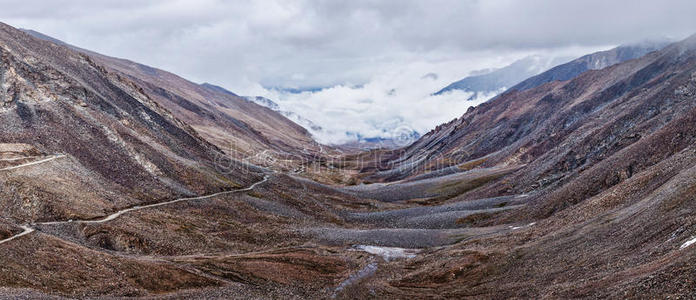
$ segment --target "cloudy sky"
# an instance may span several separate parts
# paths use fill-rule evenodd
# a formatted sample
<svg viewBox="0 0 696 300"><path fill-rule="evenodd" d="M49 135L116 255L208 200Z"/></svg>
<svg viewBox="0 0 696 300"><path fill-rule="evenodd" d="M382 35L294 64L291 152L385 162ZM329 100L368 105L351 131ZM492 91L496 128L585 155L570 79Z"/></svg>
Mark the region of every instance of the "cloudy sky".
<svg viewBox="0 0 696 300"><path fill-rule="evenodd" d="M388 136L391 127L408 126L422 133L440 123L459 116L471 105L481 101L465 102L466 95L452 94L445 97L431 97L430 94L476 70L503 66L531 54L550 56L576 56L622 44L656 37L683 38L696 31L696 1L588 0L579 1L445 0L322 1L316 0L223 1L219 0L161 1L126 0L105 1L79 0L72 1L1 0L0 20L13 26L33 29L78 46L116 57L126 58L170 71L197 82L212 82L243 95L261 95L274 98L284 109L293 110L326 129L317 135L323 142L341 142L346 140L345 132L356 132L366 136ZM324 91L293 94L278 91L271 88L312 88L324 87Z"/></svg>

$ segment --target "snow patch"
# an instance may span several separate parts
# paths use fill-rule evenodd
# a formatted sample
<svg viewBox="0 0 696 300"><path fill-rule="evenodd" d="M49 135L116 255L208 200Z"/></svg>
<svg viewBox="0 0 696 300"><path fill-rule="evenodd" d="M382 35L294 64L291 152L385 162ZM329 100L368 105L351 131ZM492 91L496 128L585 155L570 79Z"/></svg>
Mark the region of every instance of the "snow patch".
<svg viewBox="0 0 696 300"><path fill-rule="evenodd" d="M381 256L385 261L389 261L393 259L406 258L411 258L415 257L419 250L415 249L409 249L393 247L385 247L365 245L356 245L355 248L362 251L375 255Z"/></svg>
<svg viewBox="0 0 696 300"><path fill-rule="evenodd" d="M530 227L536 224L536 222L533 222L526 225L520 226L508 226L508 228L512 229L510 230L515 230L520 229L526 227Z"/></svg>
<svg viewBox="0 0 696 300"><path fill-rule="evenodd" d="M683 244L681 245L680 250L690 246L695 243L696 243L696 238L692 238L691 240L687 241Z"/></svg>

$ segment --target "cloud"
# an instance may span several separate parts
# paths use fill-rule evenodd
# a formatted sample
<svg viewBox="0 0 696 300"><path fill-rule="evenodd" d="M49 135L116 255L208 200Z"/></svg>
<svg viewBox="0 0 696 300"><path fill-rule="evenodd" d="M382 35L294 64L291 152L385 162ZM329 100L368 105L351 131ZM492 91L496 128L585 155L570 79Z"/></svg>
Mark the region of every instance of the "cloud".
<svg viewBox="0 0 696 300"><path fill-rule="evenodd" d="M253 88L248 92L272 99L279 104L281 110L293 111L323 128L319 131L310 130L319 142L330 144L340 144L355 141L358 135L364 138L392 138L402 130L407 129L423 134L441 123L457 118L471 106L477 105L489 99L495 94L483 95L472 101L466 101L473 94L457 90L437 96L430 95L448 83L448 79L457 76L452 73L437 74L429 71L443 69L442 65L449 65L453 62L439 64L413 63L399 68L389 69L378 73L365 84L359 85L340 84L317 91L307 91L299 93L260 87ZM494 66L509 59L505 58L493 60L463 61L461 67L483 65Z"/></svg>
<svg viewBox="0 0 696 300"><path fill-rule="evenodd" d="M462 60L474 52L507 52L562 48L573 46L594 47L617 44L656 35L685 36L696 28L696 19L690 15L696 8L696 2L683 0L654 2L641 0L608 1L592 0L577 1L447 0L418 1L414 0L353 1L290 0L244 1L200 0L194 1L170 0L140 1L130 0L108 1L73 1L3 0L0 19L13 25L32 28L71 43L107 54L128 58L176 72L194 80L216 82L234 89L241 82L258 82L268 86L325 86L347 82L366 83L378 70L416 60L433 61L443 59Z"/></svg>

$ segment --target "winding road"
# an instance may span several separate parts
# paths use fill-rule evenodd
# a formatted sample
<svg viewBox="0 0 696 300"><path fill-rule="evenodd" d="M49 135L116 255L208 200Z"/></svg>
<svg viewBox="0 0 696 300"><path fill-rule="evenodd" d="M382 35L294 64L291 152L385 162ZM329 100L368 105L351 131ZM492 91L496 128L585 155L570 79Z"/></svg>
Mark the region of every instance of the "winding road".
<svg viewBox="0 0 696 300"><path fill-rule="evenodd" d="M196 197L181 198L170 201L140 206L136 206L117 211L112 214L100 219L92 220L72 220L64 221L44 222L34 223L31 225L58 225L71 223L92 224L96 224L108 222L114 220L123 215L130 212L152 208L183 202L209 199L215 197L223 195L251 191L259 185L267 182L271 175L265 174L263 179L250 185L249 187L207 195ZM35 229L27 225L22 225L23 232L8 238L0 241L0 245L36 231ZM49 160L44 160L43 161L39 161L32 163L35 164L45 162ZM50 159L51 160L55 159L59 157L54 157ZM22 166L28 166L31 164L26 164Z"/></svg>
<svg viewBox="0 0 696 300"><path fill-rule="evenodd" d="M35 231L36 230L32 228L24 225L20 227L24 230L24 231L18 234L3 240L0 240L0 244L3 244L11 241L22 236L29 234Z"/></svg>
<svg viewBox="0 0 696 300"><path fill-rule="evenodd" d="M48 162L57 159L66 157L66 155L62 154L58 154L45 159L40 160L19 165L0 169L0 171L7 171L26 167L40 164Z"/></svg>

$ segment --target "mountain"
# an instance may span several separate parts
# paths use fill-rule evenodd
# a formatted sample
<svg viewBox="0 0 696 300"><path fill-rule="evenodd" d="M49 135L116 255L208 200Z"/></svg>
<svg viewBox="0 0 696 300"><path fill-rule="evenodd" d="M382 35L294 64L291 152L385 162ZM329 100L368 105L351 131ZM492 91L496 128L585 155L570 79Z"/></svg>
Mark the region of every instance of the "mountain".
<svg viewBox="0 0 696 300"><path fill-rule="evenodd" d="M293 112L289 111L283 111L278 104L271 100L267 98L259 96L245 96L241 97L249 101L270 109L282 115L288 119L308 130L310 130L310 134L314 132L322 131L322 128L311 121ZM239 97L230 91L219 86L214 85L209 83L205 83L201 86L223 93L237 97Z"/></svg>
<svg viewBox="0 0 696 300"><path fill-rule="evenodd" d="M469 99L474 99L483 94L498 94L507 89L526 90L553 81L562 81L569 80L589 70L598 70L628 60L640 57L650 52L661 49L669 43L667 40L655 40L621 46L608 50L586 55L566 63L560 64L568 59L543 60L538 56L532 56L518 61L506 67L486 73L468 77L453 83L434 94L438 95L453 90L461 90L475 93Z"/></svg>
<svg viewBox="0 0 696 300"><path fill-rule="evenodd" d="M638 44L621 46L608 50L586 55L564 64L554 67L547 71L527 79L512 87L512 89L523 90L533 88L552 81L562 81L569 80L589 70L595 70L602 69L621 62L641 57L646 54L661 49L666 46L669 42L665 40L658 40L656 41L646 41Z"/></svg>
<svg viewBox="0 0 696 300"><path fill-rule="evenodd" d="M389 283L406 291L418 290L420 296L472 297L591 298L685 296L695 286L687 281L693 276L696 228L693 200L695 189L696 147L696 35L641 57L597 70L590 70L568 81L552 81L527 89L511 89L492 100L468 111L462 117L438 127L407 148L363 170L371 172L373 180L417 183L427 179L431 182L454 176L477 176L477 182L450 184L439 188L453 196L430 199L452 204L494 197L513 197L524 200L495 213L482 213L458 219L458 223L484 230L508 225L508 233L476 237L467 236L456 246L411 262L417 269L402 268L403 274ZM380 198L385 185L377 185L372 193Z"/></svg>
<svg viewBox="0 0 696 300"><path fill-rule="evenodd" d="M26 150L17 152L4 163L7 168L12 164L44 159L58 167L42 175L4 181L2 188L4 196L0 201L12 218L26 222L54 218L63 219L98 216L105 210L154 201L170 197L218 191L230 185L242 185L255 177L222 179L214 170L213 161L220 150L202 138L195 130L163 108L129 80L107 71L88 56L70 50L64 47L32 38L4 24L0 24L0 44L2 88L0 94L2 99L0 125L3 133L0 142L4 145L19 145ZM202 162L199 168L189 168L191 161Z"/></svg>
<svg viewBox="0 0 696 300"><path fill-rule="evenodd" d="M253 154L270 165L282 163L280 158L265 156L269 149L299 151L303 140L293 140L291 135L307 132L277 113L246 100L185 81L174 74L37 38L0 22L0 206L0 249L0 298L86 298L115 297L232 298L331 297L332 287L367 263L366 257L352 256L350 248L336 248L321 242L309 229L347 225L338 212L347 207L361 211L380 204L294 176L301 171L285 173L255 166L219 150L227 143L244 142L260 149ZM226 131L214 135L210 128Z"/></svg>
<svg viewBox="0 0 696 300"><path fill-rule="evenodd" d="M555 78L560 75L559 70L567 70L572 66L589 66L589 64L599 67L605 64L610 64L608 68L616 65L611 63L621 58L629 57L638 53L653 53L648 51L649 47L645 44L638 49L629 47L619 47L612 50L584 56L567 64L561 65L524 81L515 87L511 88L490 101L470 110L460 118L439 126L427 134L408 150L424 151L427 147L429 153L440 155L451 150L439 149L430 151L431 147L455 147L460 159L479 156L485 153L492 155L493 150L506 146L517 139L522 134L526 134L533 130L539 130L542 121L547 126L552 127L557 125L551 121L553 114L567 113L568 110L577 109L578 101L568 103L569 107L557 107L555 101L556 85L565 86L571 86L580 81L574 79L585 78L598 74L605 74L597 71L601 69L587 71L566 81L554 80L543 82L545 78ZM549 111L526 111L534 108L525 103L537 98L541 94L543 99L539 100L541 104L553 105L559 112ZM627 89L619 86L609 86L618 78L622 78L624 74L617 74L604 80L602 88ZM577 87L575 97L590 97L587 92ZM474 115L478 115L482 111L486 112L484 119L472 119ZM609 70L613 70L626 71L620 67L616 67ZM595 79L592 84L599 85L599 79ZM563 122L574 123L575 119L571 119ZM523 116L533 120L520 120ZM530 87L537 83L541 84L536 87ZM545 139L540 136L535 139ZM659 45L654 47L664 47Z"/></svg>
<svg viewBox="0 0 696 300"><path fill-rule="evenodd" d="M218 86L207 84L196 84L171 73L127 60L110 57L72 46L31 30L24 31L40 39L68 46L72 49L90 56L94 61L113 73L135 83L155 102L192 127L200 135L226 152L245 157L264 150L269 150L278 153L291 153L298 156L303 154L305 150L318 152L319 148L309 132L279 113L250 101Z"/></svg>
<svg viewBox="0 0 696 300"><path fill-rule="evenodd" d="M367 138L356 132L346 132L347 136L355 137L355 141L338 145L337 146L338 148L348 152L353 152L357 150L368 151L372 149L397 149L406 146L420 137L419 133L409 128L397 128L392 137L384 138L379 137Z"/></svg>
<svg viewBox="0 0 696 300"><path fill-rule="evenodd" d="M469 99L474 99L485 94L498 93L507 88L511 87L525 79L538 74L551 67L563 62L565 60L561 58L552 59L538 56L529 56L516 61L505 67L488 71L476 72L476 74L455 82L438 91L433 95L440 95L455 90L459 90L474 93Z"/></svg>

